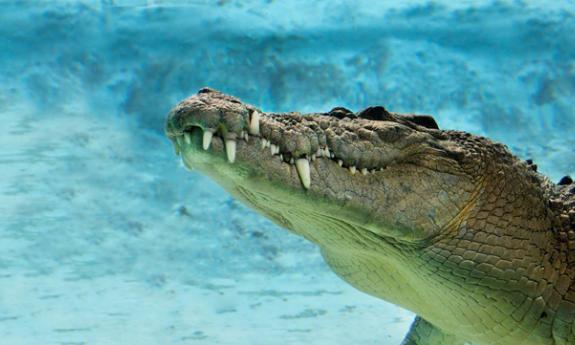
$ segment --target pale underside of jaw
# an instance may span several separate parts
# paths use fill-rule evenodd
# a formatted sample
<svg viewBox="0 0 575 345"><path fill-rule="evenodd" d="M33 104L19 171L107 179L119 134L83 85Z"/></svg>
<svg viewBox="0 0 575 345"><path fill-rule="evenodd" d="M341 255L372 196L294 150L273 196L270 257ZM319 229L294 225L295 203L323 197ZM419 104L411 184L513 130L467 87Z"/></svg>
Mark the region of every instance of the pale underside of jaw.
<svg viewBox="0 0 575 345"><path fill-rule="evenodd" d="M327 146L321 147L313 154L303 157L286 159L280 149L280 145L274 143L269 139L262 136L260 132L260 122L261 114L255 110L248 120L247 127L247 131L243 131L238 138L231 138L225 139L219 135L220 133L210 129L205 129L197 128L202 130L202 149L206 151L210 150L211 144L215 137L220 137L224 143L227 160L231 165L236 161L237 140L243 140L247 143L252 143L258 141L261 148L268 148L271 155L278 158L286 164L295 165L302 186L306 189L310 188L312 179L310 167L310 162L319 159L328 159L334 162L339 167L346 168L351 175L355 175L358 170L355 165L344 167L343 160L335 156L334 154ZM192 145L191 133L185 130L182 135L176 137L174 143L176 147L176 152L178 155L182 152L185 145ZM382 168L369 170L366 168L359 169L359 172L364 175L385 169L383 166Z"/></svg>

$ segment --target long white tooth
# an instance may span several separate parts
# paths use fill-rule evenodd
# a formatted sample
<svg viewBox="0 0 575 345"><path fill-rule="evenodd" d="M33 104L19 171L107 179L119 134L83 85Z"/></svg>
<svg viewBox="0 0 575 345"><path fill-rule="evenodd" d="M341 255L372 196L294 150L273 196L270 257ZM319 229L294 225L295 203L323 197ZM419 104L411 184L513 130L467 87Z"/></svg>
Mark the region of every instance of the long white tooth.
<svg viewBox="0 0 575 345"><path fill-rule="evenodd" d="M193 168L191 163L189 153L187 155L186 152L182 152L181 157L181 162L186 169L190 171L192 171ZM183 142L183 139L182 140Z"/></svg>
<svg viewBox="0 0 575 345"><path fill-rule="evenodd" d="M193 171L193 169L191 165L187 160L182 157L181 163L184 167L185 168L190 171Z"/></svg>
<svg viewBox="0 0 575 345"><path fill-rule="evenodd" d="M304 188L309 189L311 183L310 168L309 161L305 158L300 158L295 161L296 169L300 178L301 182L304 187Z"/></svg>
<svg viewBox="0 0 575 345"><path fill-rule="evenodd" d="M266 147L269 147L267 148L271 147L271 143L268 139L266 142Z"/></svg>
<svg viewBox="0 0 575 345"><path fill-rule="evenodd" d="M277 146L273 144L271 144L270 147L270 151L272 155L274 155L278 153L279 153L279 146Z"/></svg>
<svg viewBox="0 0 575 345"><path fill-rule="evenodd" d="M261 148L263 149L267 146L266 143L267 140L263 138L262 138L260 142Z"/></svg>
<svg viewBox="0 0 575 345"><path fill-rule="evenodd" d="M330 151L329 154L331 159L332 157L332 160L335 156L335 154L334 153Z"/></svg>
<svg viewBox="0 0 575 345"><path fill-rule="evenodd" d="M283 154L280 154L279 156L281 161L282 160L283 162Z"/></svg>
<svg viewBox="0 0 575 345"><path fill-rule="evenodd" d="M170 138L170 140L171 140L174 147L175 153L179 156L181 152L181 150L178 142L177 139Z"/></svg>
<svg viewBox="0 0 575 345"><path fill-rule="evenodd" d="M356 167L354 166L350 166L349 168L349 172L350 171L352 175L356 173Z"/></svg>
<svg viewBox="0 0 575 345"><path fill-rule="evenodd" d="M227 139L226 142L225 147L226 145L226 150L227 158L230 163L232 163L235 161L236 149L236 141L233 139Z"/></svg>
<svg viewBox="0 0 575 345"><path fill-rule="evenodd" d="M342 160L338 160L337 162L340 167L342 167L343 163L343 161Z"/></svg>
<svg viewBox="0 0 575 345"><path fill-rule="evenodd" d="M367 168L363 168L359 171L361 171L362 175L367 175L368 171Z"/></svg>
<svg viewBox="0 0 575 345"><path fill-rule="evenodd" d="M213 134L213 132L206 130L203 134L202 146L204 150L208 150L210 146L212 140Z"/></svg>
<svg viewBox="0 0 575 345"><path fill-rule="evenodd" d="M311 156L311 160L314 161L316 158L316 154L312 154Z"/></svg>
<svg viewBox="0 0 575 345"><path fill-rule="evenodd" d="M250 141L249 140L249 136L247 132L242 133L245 135L243 137L246 142Z"/></svg>
<svg viewBox="0 0 575 345"><path fill-rule="evenodd" d="M254 111L251 115L250 122L248 128L249 134L254 135L259 135L260 133L260 128L259 124L260 116L261 115L258 111Z"/></svg>
<svg viewBox="0 0 575 345"><path fill-rule="evenodd" d="M184 135L184 140L187 145L190 145L191 143L191 135L189 133L185 132Z"/></svg>
<svg viewBox="0 0 575 345"><path fill-rule="evenodd" d="M293 158L290 158L290 164L293 164L291 165L295 164L295 162Z"/></svg>

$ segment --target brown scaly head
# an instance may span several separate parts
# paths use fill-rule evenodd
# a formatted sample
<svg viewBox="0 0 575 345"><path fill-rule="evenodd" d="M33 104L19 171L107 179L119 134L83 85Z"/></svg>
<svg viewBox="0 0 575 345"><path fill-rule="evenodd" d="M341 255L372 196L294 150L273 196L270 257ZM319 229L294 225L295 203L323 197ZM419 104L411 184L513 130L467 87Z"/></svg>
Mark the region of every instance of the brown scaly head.
<svg viewBox="0 0 575 345"><path fill-rule="evenodd" d="M319 245L329 265L348 282L362 290L410 309L442 329L477 343L497 339L504 345L505 334L512 342L521 330L549 324L536 332L563 332L564 327L553 321L572 282L575 241L569 242L575 220L570 186L555 186L528 164L513 157L503 145L464 132L440 130L431 116L394 114L381 107L368 108L356 114L344 108L336 108L327 113L302 114L296 113L273 114L264 112L235 98L205 87L173 108L167 120L166 132L186 166L209 176L237 198L275 222ZM503 335L488 331L492 326L486 318L505 320ZM509 316L514 312L523 313L514 319ZM448 304L453 310L442 312Z"/></svg>

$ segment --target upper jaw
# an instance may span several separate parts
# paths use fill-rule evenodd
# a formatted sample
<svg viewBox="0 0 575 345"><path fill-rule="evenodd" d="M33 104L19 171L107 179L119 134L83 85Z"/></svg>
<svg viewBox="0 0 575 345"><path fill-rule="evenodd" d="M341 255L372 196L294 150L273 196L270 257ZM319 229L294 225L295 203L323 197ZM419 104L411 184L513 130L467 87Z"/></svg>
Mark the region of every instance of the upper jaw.
<svg viewBox="0 0 575 345"><path fill-rule="evenodd" d="M297 171L302 186L306 189L310 188L312 177L310 166L317 159L328 160L332 169L347 168L348 174L366 175L385 169L388 164L399 162L409 155L413 155L429 137L425 132L414 131L400 121L395 121L394 115L386 113L387 121L374 121L343 116L326 116L319 114L304 116L297 114L272 115L264 113L252 106L243 103L237 99L212 89L204 88L194 95L182 101L171 110L166 125L166 133L175 145L177 154L191 142L190 135L191 130L198 127L202 129L202 146L204 150L209 150L212 140L220 137L224 144L227 160L231 163L235 162L239 142L243 141L242 149L257 144L259 148L269 150L270 156L276 156ZM336 112L341 112L339 107Z"/></svg>

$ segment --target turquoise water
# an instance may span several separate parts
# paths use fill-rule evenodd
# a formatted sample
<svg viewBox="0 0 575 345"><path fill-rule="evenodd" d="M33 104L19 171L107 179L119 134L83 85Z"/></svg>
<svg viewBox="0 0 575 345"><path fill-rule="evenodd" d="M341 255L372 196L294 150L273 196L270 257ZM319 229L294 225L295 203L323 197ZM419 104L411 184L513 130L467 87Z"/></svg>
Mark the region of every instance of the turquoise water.
<svg viewBox="0 0 575 345"><path fill-rule="evenodd" d="M267 111L326 111L337 105L356 110L380 103L392 111L434 114L441 128L466 130L502 142L523 159L531 158L553 180L575 172L575 17L575 5L568 1L473 1L451 2L287 1L0 1L0 344L398 344L414 316L409 312L357 292L336 278L323 264L317 249L243 207L206 178L182 168L161 130L168 110L178 101L206 85L237 96Z"/></svg>

